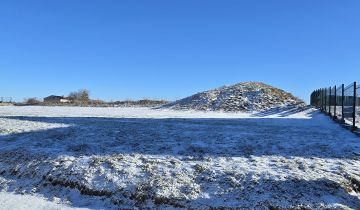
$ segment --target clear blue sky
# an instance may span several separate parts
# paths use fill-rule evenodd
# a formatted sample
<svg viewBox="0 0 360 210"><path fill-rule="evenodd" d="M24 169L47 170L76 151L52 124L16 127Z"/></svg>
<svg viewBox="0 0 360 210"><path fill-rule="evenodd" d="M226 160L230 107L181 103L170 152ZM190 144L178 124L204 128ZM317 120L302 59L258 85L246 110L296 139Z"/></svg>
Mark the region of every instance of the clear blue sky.
<svg viewBox="0 0 360 210"><path fill-rule="evenodd" d="M11 96L18 101L28 97L42 97L52 94L66 95L71 91L83 88L89 89L93 98L99 98L107 100L151 98L178 99L197 92L224 85L247 81L261 81L284 89L306 100L313 89L320 87L360 80L360 0L217 0L151 0L23 0L1 0L0 8L0 96Z"/></svg>

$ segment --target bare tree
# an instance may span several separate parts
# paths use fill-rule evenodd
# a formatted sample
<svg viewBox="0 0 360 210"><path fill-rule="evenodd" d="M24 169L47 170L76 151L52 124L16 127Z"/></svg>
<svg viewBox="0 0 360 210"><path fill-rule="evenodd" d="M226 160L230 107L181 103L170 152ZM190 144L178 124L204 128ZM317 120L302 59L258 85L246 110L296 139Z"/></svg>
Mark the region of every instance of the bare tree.
<svg viewBox="0 0 360 210"><path fill-rule="evenodd" d="M29 105L37 105L41 104L41 101L39 99L35 98L28 98L24 100L24 104Z"/></svg>
<svg viewBox="0 0 360 210"><path fill-rule="evenodd" d="M82 89L74 92L71 92L68 96L69 99L76 103L87 104L90 100L90 91L86 89Z"/></svg>

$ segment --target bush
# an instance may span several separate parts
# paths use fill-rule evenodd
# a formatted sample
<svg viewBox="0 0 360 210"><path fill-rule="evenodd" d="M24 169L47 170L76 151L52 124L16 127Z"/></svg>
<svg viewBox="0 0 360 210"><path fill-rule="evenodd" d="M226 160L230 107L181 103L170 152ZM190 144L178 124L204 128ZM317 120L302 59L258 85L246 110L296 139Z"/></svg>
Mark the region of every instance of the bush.
<svg viewBox="0 0 360 210"><path fill-rule="evenodd" d="M24 100L24 104L29 105L37 105L41 104L41 101L39 99L35 98L28 98Z"/></svg>

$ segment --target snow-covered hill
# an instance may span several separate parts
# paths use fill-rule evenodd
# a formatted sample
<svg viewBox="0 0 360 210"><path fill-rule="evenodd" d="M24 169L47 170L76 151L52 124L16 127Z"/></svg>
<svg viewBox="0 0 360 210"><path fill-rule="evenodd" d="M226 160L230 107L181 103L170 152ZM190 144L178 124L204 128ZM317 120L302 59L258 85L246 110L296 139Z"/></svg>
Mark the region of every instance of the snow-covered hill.
<svg viewBox="0 0 360 210"><path fill-rule="evenodd" d="M240 83L230 86L226 86L203 92L185 98L166 105L163 107L184 110L192 110L215 111L237 112L262 111L275 107L291 105L296 105L303 106L304 102L291 94L282 90L260 82L243 82L245 83Z"/></svg>

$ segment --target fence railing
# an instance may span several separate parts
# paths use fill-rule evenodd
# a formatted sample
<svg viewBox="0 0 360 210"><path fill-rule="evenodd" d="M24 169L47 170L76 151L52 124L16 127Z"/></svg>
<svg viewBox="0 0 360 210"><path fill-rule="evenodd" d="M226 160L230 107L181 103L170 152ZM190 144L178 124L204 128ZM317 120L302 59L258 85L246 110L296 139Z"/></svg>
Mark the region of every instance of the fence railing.
<svg viewBox="0 0 360 210"><path fill-rule="evenodd" d="M356 130L360 125L360 86L355 82L347 86L342 85L319 89L312 92L311 97L311 105L315 106L319 108L324 112L333 117L341 123L350 124L352 130Z"/></svg>
<svg viewBox="0 0 360 210"><path fill-rule="evenodd" d="M0 103L11 103L12 101L12 97L4 97L0 96Z"/></svg>

